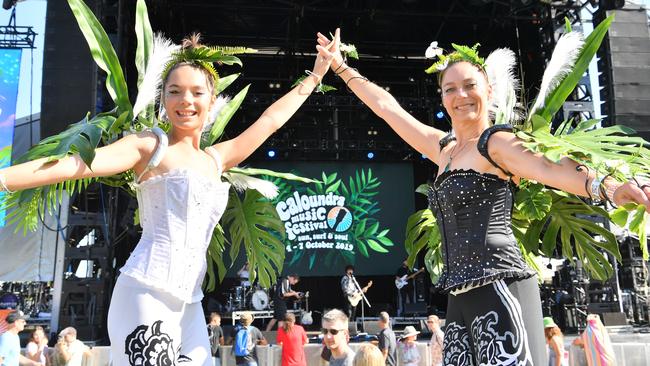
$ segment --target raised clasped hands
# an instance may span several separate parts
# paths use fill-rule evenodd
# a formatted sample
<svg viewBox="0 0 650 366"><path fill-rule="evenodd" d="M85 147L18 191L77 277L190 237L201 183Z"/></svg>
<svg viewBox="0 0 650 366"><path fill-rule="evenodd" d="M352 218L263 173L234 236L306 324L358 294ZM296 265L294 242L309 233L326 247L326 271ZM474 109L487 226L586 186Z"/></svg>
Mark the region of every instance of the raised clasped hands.
<svg viewBox="0 0 650 366"><path fill-rule="evenodd" d="M313 66L312 74L316 77L318 82L320 82L329 69L334 57L333 51L336 46L335 40L330 42L320 43L316 47L318 53Z"/></svg>
<svg viewBox="0 0 650 366"><path fill-rule="evenodd" d="M337 28L334 35L334 38L330 40L328 37L319 32L317 35L317 39L319 46L326 48L332 59L331 64L331 68L336 71L345 61L341 53L340 48L340 28Z"/></svg>

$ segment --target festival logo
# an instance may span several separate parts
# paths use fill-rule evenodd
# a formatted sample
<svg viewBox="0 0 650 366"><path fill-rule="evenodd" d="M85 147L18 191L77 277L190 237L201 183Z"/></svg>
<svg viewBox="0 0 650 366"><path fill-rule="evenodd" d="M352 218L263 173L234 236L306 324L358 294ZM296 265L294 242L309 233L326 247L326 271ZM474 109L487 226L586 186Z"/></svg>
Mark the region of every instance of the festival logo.
<svg viewBox="0 0 650 366"><path fill-rule="evenodd" d="M368 258L372 255L384 255L389 252L387 248L395 245L388 237L389 229L380 230L380 224L375 216L380 210L377 201L373 199L378 193L377 189L381 184L377 178L372 176L372 169L355 171L354 176L348 177L347 184L334 173L330 174L322 173L321 182L311 185L275 181L281 189L274 202L276 210L286 229L285 245L287 254L287 262L286 267L290 268L301 263L307 264L309 270L317 269L318 265L331 266L342 262L354 263L357 255Z"/></svg>

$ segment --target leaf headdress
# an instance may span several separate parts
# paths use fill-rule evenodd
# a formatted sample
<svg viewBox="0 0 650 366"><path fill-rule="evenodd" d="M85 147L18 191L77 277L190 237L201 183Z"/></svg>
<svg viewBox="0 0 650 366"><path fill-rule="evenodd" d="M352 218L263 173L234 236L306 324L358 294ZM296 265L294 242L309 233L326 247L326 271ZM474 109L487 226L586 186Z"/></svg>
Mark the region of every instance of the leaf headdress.
<svg viewBox="0 0 650 366"><path fill-rule="evenodd" d="M444 71L449 66L457 62L465 61L477 66L483 70L485 69L485 58L480 57L477 50L481 43L477 43L471 47L451 43L455 51L447 54L442 53L442 49L437 46L437 42L433 42L430 47L434 52L428 54L438 57L438 61L434 62L430 67L424 71L429 74Z"/></svg>

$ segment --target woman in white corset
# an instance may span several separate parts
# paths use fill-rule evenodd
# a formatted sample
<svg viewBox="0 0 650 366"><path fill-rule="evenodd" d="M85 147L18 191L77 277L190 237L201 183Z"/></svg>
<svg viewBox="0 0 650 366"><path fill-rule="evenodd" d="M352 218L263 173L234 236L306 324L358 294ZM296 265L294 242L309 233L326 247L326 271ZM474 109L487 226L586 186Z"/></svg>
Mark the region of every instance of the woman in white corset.
<svg viewBox="0 0 650 366"><path fill-rule="evenodd" d="M41 159L0 170L0 190L21 190L73 179L112 175L132 169L138 178L135 182L143 232L141 240L122 269L112 296L108 318L108 327L113 365L170 365L182 362L192 365L212 365L210 349L200 301L203 295L200 287L206 270L206 250L213 230L227 206L229 184L221 181L221 174L245 159L292 116L319 83L330 66L332 56L317 45L318 53L313 69L308 77L265 110L258 120L237 137L200 150L201 133L216 100L214 87L217 75L204 61L192 58L192 52L175 52L171 57L172 61L161 74L162 84L161 103L172 126L167 134L159 129L126 136L110 145L97 149L91 170L77 154L51 163ZM200 48L197 35L183 42L182 51Z"/></svg>

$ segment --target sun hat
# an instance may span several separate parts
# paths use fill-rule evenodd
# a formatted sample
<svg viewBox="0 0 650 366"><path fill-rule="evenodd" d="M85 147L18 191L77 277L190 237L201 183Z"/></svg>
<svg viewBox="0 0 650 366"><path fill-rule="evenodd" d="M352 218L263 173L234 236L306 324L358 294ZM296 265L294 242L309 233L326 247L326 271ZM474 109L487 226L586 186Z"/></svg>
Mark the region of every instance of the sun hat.
<svg viewBox="0 0 650 366"><path fill-rule="evenodd" d="M420 332L416 330L414 326L406 326L404 329L403 333L401 338L404 338L415 335L420 334Z"/></svg>
<svg viewBox="0 0 650 366"><path fill-rule="evenodd" d="M247 311L240 314L240 320L242 324L246 326L251 324L253 320L253 316L251 312L250 312Z"/></svg>
<svg viewBox="0 0 650 366"><path fill-rule="evenodd" d="M544 317L543 320L544 328L548 328L555 327L557 326L554 321L552 317Z"/></svg>

